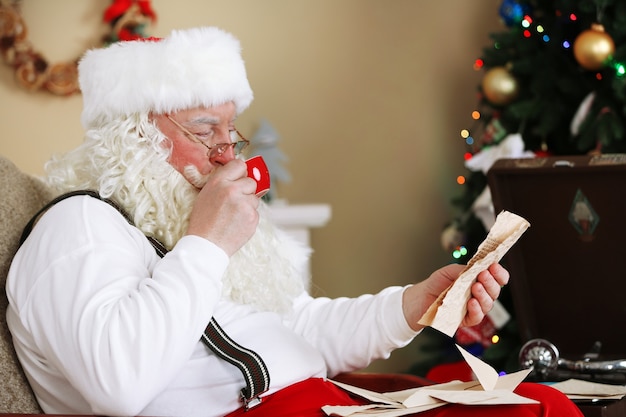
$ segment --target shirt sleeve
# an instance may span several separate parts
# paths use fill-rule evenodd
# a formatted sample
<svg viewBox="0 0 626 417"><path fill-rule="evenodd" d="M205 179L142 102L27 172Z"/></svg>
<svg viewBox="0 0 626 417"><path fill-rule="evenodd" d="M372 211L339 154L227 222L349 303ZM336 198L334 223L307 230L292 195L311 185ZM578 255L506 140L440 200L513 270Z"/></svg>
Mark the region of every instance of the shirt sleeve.
<svg viewBox="0 0 626 417"><path fill-rule="evenodd" d="M61 372L93 407L95 413L110 414L138 413L173 377L190 357L219 300L222 285L221 278L228 264L228 257L220 248L197 236L184 236L164 258L159 258L145 236L136 228L132 226L111 206L91 197L74 197L56 204L42 217L16 256L11 269L7 290L11 305L17 311L22 325L32 336L36 349L51 372ZM113 411L110 404L115 404L121 408Z"/></svg>
<svg viewBox="0 0 626 417"><path fill-rule="evenodd" d="M392 351L408 344L418 333L410 328L402 311L402 295L405 287L389 287L374 295L368 294L355 298L340 298L332 299L324 297L314 298L307 294L303 294L296 300L294 314L286 323L320 351L326 362L329 376L366 367L374 360L388 358Z"/></svg>

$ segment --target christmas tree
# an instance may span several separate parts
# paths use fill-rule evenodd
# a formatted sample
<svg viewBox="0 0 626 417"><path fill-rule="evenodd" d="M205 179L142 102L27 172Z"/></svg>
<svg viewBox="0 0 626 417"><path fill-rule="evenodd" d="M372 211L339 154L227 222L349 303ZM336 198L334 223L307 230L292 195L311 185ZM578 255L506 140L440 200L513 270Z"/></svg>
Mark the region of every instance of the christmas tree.
<svg viewBox="0 0 626 417"><path fill-rule="evenodd" d="M483 56L476 60L475 68L485 73L479 89L478 110L474 111L475 125L463 133L468 150L465 156L468 173L464 177L463 193L452 202L460 213L451 226L454 233L448 232L450 238L444 239L446 248L455 250L462 245L467 249L455 253L455 259L466 262L486 235L485 225L476 209L478 197L484 192L487 182L485 173L493 159L485 155L520 157L520 151L537 156L626 152L626 2L618 0L504 0L499 10L506 30L490 35L494 42L483 50ZM513 143L521 139L522 149Z"/></svg>
<svg viewBox="0 0 626 417"><path fill-rule="evenodd" d="M626 0L504 0L497 11L503 21L503 31L489 35L493 42L485 47L481 57L474 62L474 69L483 72L482 82L478 87L478 108L471 113L475 124L460 134L468 147L464 156L467 172L458 177L463 192L451 202L459 213L442 233L442 244L452 255L455 262L467 262L485 237L494 217L486 173L493 162L499 157L538 157L554 155L578 155L594 153L626 153ZM498 332L500 342L495 344L483 343L479 352L486 361L499 368L515 367L519 344L514 318ZM500 299L513 316L512 302L506 288Z"/></svg>

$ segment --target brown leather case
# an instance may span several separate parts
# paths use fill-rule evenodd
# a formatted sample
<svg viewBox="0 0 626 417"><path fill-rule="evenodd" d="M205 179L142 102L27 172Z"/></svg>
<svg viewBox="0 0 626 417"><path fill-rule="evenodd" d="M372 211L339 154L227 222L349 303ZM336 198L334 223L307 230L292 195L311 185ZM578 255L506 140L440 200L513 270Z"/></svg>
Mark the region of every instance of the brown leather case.
<svg viewBox="0 0 626 417"><path fill-rule="evenodd" d="M502 260L511 273L510 285L522 343L535 338L544 338L556 345L561 357L574 360L589 352L596 341L601 342L600 359L626 358L626 155L574 156L522 159L503 159L495 162L487 175L495 212L507 210L522 216L532 225Z"/></svg>

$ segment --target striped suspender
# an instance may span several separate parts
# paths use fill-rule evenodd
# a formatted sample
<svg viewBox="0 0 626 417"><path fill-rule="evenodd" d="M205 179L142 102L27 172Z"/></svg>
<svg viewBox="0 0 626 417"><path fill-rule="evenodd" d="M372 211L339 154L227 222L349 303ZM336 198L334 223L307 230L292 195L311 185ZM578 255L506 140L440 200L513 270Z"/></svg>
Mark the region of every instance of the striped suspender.
<svg viewBox="0 0 626 417"><path fill-rule="evenodd" d="M242 347L230 338L222 329L214 318L212 318L205 330L201 338L205 345L213 351L216 355L239 368L243 375L246 382L246 387L242 388L240 392L242 402L247 410L261 402L259 395L263 393L269 389L270 379L268 369L260 356L252 350Z"/></svg>
<svg viewBox="0 0 626 417"><path fill-rule="evenodd" d="M238 344L227 335L213 316L207 326L201 338L202 342L220 358L239 368L246 382L246 387L242 388L240 392L240 397L246 409L253 407L261 402L260 395L268 390L270 382L269 372L263 360L257 353ZM157 240L153 238L149 240L161 258L167 253L167 249Z"/></svg>
<svg viewBox="0 0 626 417"><path fill-rule="evenodd" d="M242 372L246 385L240 392L241 399L246 409L253 407L261 402L260 395L269 389L270 379L268 370L263 360L257 353L238 344L228 336L213 317L201 337L203 343L220 358L235 366ZM20 245L25 241L40 216L53 205L66 198L78 195L87 195L108 203L119 211L132 226L133 223L130 216L113 201L101 197L97 192L90 190L80 190L64 194L54 199L36 213L26 226L21 237ZM159 241L149 236L148 239L160 257L164 256L168 251Z"/></svg>

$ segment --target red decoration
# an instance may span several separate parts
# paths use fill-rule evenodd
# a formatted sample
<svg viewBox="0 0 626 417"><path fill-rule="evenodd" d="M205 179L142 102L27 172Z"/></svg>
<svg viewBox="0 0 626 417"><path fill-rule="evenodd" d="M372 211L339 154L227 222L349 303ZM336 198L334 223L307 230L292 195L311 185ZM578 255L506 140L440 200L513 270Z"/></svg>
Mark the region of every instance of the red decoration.
<svg viewBox="0 0 626 417"><path fill-rule="evenodd" d="M105 11L104 16L104 21L110 24L113 20L122 16L134 5L138 6L142 15L150 18L153 22L156 21L156 15L152 8L149 0L114 0L112 5Z"/></svg>
<svg viewBox="0 0 626 417"><path fill-rule="evenodd" d="M485 316L480 324L470 327L462 327L458 329L455 335L455 338L458 344L463 345L470 345L474 343L479 343L486 348L492 344L492 337L496 332L496 328L489 316Z"/></svg>
<svg viewBox="0 0 626 417"><path fill-rule="evenodd" d="M30 91L44 90L57 95L68 96L79 92L77 64L79 57L72 61L50 64L40 52L36 50L27 38L27 27L19 12L18 1L10 2L0 2L0 53L6 64L14 68L17 82L20 86ZM149 23L156 21L156 15L152 8L149 0L113 0L113 4L104 12L104 21L111 24L111 34L105 38L105 44L121 40L134 40L149 38L142 32Z"/></svg>
<svg viewBox="0 0 626 417"><path fill-rule="evenodd" d="M149 0L113 0L113 2L105 12L103 17L104 21L110 24L112 29L110 34L105 39L105 43L113 43L119 41L129 41L147 38L147 34L144 33L144 29L147 25L156 21L156 13L152 10L151 5Z"/></svg>

